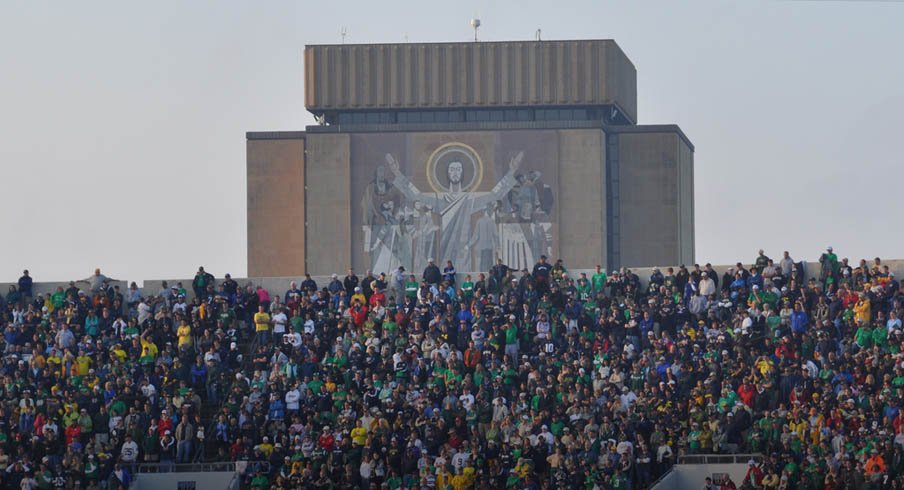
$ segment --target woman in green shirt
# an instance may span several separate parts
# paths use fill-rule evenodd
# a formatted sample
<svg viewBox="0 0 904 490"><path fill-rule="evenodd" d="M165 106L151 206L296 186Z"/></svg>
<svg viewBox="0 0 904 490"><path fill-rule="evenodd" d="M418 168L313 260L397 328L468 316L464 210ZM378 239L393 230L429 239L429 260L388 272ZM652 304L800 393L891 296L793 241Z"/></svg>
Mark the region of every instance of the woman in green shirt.
<svg viewBox="0 0 904 490"><path fill-rule="evenodd" d="M474 291L474 284L472 278L470 274L467 274L464 281L461 285L461 291L465 298L470 299L473 297Z"/></svg>

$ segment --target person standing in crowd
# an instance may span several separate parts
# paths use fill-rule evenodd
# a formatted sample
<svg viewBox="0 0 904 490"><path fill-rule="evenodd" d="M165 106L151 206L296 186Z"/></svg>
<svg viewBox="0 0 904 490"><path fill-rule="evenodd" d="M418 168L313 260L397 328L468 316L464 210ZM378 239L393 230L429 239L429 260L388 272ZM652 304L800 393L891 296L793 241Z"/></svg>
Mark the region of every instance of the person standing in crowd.
<svg viewBox="0 0 904 490"><path fill-rule="evenodd" d="M434 258L429 258L428 263L423 272L422 278L424 282L431 286L438 286L442 278L441 272L438 267L434 262Z"/></svg>
<svg viewBox="0 0 904 490"><path fill-rule="evenodd" d="M18 289L19 293L24 301L30 301L33 297L33 279L30 275L27 269L23 271L23 275L18 279Z"/></svg>
<svg viewBox="0 0 904 490"><path fill-rule="evenodd" d="M192 282L192 287L195 297L200 298L204 297L208 287L214 285L214 276L206 271L202 265L196 273Z"/></svg>

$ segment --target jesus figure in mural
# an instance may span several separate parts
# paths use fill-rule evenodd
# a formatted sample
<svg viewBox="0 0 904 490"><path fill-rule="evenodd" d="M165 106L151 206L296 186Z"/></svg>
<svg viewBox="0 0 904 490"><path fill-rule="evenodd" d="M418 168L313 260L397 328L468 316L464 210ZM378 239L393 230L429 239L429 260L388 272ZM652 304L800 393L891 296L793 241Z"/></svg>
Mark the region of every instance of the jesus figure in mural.
<svg viewBox="0 0 904 490"><path fill-rule="evenodd" d="M473 268L469 247L472 215L485 209L486 205L503 199L517 182L514 176L523 159L523 152L519 152L512 157L509 163L508 171L489 192L463 192L461 181L463 172L462 163L455 161L450 162L446 171L449 181L448 192L436 193L423 193L401 173L398 160L392 154L385 154L388 167L394 176L392 184L410 201L419 201L430 205L441 217L440 260L452 260L458 270L469 271Z"/></svg>

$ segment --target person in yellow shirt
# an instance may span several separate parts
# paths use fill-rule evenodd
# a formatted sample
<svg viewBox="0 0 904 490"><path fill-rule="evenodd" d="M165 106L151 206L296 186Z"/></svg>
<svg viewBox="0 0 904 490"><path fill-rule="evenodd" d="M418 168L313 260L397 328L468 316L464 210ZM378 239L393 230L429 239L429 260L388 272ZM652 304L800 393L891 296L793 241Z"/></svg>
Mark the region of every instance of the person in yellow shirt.
<svg viewBox="0 0 904 490"><path fill-rule="evenodd" d="M32 357L29 362L32 368L41 370L45 368L47 364L47 359L38 349L34 349Z"/></svg>
<svg viewBox="0 0 904 490"><path fill-rule="evenodd" d="M79 356L75 358L76 370L78 376L83 376L87 375L90 368L90 364L92 363L92 359L85 354L84 350L79 350Z"/></svg>
<svg viewBox="0 0 904 490"><path fill-rule="evenodd" d="M465 475L459 470L457 474L451 478L451 485L454 490L463 490L468 487L469 482L467 476Z"/></svg>
<svg viewBox="0 0 904 490"><path fill-rule="evenodd" d="M142 352L147 352L147 355L151 356L155 360L158 353L159 353L159 349L153 341L142 337L141 342Z"/></svg>
<svg viewBox="0 0 904 490"><path fill-rule="evenodd" d="M859 293L860 298L853 308L857 322L869 325L871 319L871 303L869 298L863 292Z"/></svg>
<svg viewBox="0 0 904 490"><path fill-rule="evenodd" d="M768 376L772 372L773 366L773 361L765 356L761 356L756 362L756 367L760 372L762 376Z"/></svg>
<svg viewBox="0 0 904 490"><path fill-rule="evenodd" d="M57 349L53 349L50 355L48 356L46 361L48 366L48 370L53 373L58 374L60 373L62 362L62 357Z"/></svg>
<svg viewBox="0 0 904 490"><path fill-rule="evenodd" d="M367 436L367 429L363 427L360 418L356 423L356 427L351 430L350 434L352 441L362 447L366 444Z"/></svg>
<svg viewBox="0 0 904 490"><path fill-rule="evenodd" d="M447 470L443 467L437 467L436 471L435 480L435 488L441 490L445 490L451 487L451 481L452 477Z"/></svg>
<svg viewBox="0 0 904 490"><path fill-rule="evenodd" d="M255 447L254 449L261 452L265 456L268 460L274 449L273 444L269 441L269 437L265 436L262 443Z"/></svg>
<svg viewBox="0 0 904 490"><path fill-rule="evenodd" d="M365 295L360 291L362 291L360 287L356 287L353 294L350 299L350 305L354 305L355 301L357 301L362 305L367 305L367 300Z"/></svg>
<svg viewBox="0 0 904 490"><path fill-rule="evenodd" d="M121 344L116 344L110 352L120 363L124 362L127 356L126 352Z"/></svg>
<svg viewBox="0 0 904 490"><path fill-rule="evenodd" d="M789 426L792 433L796 433L803 439L807 431L807 421L804 419L797 419L789 422Z"/></svg>
<svg viewBox="0 0 904 490"><path fill-rule="evenodd" d="M269 339L269 334L271 319L269 314L265 310L263 305L260 305L258 309L258 313L255 314L253 319L257 336L258 343L262 345L267 343Z"/></svg>
<svg viewBox="0 0 904 490"><path fill-rule="evenodd" d="M189 349L192 345L191 326L187 324L185 320L183 319L177 330L178 344L178 350L183 351Z"/></svg>
<svg viewBox="0 0 904 490"><path fill-rule="evenodd" d="M88 388L88 389L93 391L94 387L100 383L100 379L96 375L93 369L89 369L88 377L87 375L82 381L82 384Z"/></svg>

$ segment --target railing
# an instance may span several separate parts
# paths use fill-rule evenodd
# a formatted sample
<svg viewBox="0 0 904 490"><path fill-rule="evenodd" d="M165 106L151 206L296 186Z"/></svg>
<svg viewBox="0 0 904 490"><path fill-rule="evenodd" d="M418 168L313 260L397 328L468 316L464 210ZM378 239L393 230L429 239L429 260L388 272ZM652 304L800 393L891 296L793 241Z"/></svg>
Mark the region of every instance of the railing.
<svg viewBox="0 0 904 490"><path fill-rule="evenodd" d="M236 462L228 462L190 463L169 464L164 462L150 463L142 463L137 465L136 470L136 474L161 473L211 472L236 472Z"/></svg>
<svg viewBox="0 0 904 490"><path fill-rule="evenodd" d="M237 382L236 378L232 376L222 395L221 400L208 423L208 432L205 433L206 441L211 440L214 436L217 419L227 405L229 398L235 387ZM240 367L236 372L243 373L251 372L252 361L254 354L258 349L259 345L258 337L254 331L249 343L247 343L247 352L242 353L242 359ZM205 459L206 454L195 455ZM202 445L202 446L206 452L206 446Z"/></svg>
<svg viewBox="0 0 904 490"><path fill-rule="evenodd" d="M677 464L745 464L751 459L758 462L762 461L762 455L758 453L751 453L749 454L701 454L683 455L679 456Z"/></svg>
<svg viewBox="0 0 904 490"><path fill-rule="evenodd" d="M203 472L233 472L239 474L246 473L249 469L255 472L259 469L265 472L269 472L271 464L267 461L249 461L241 460L237 461L169 464L164 462L148 463L140 463L135 466L135 474L176 473Z"/></svg>

